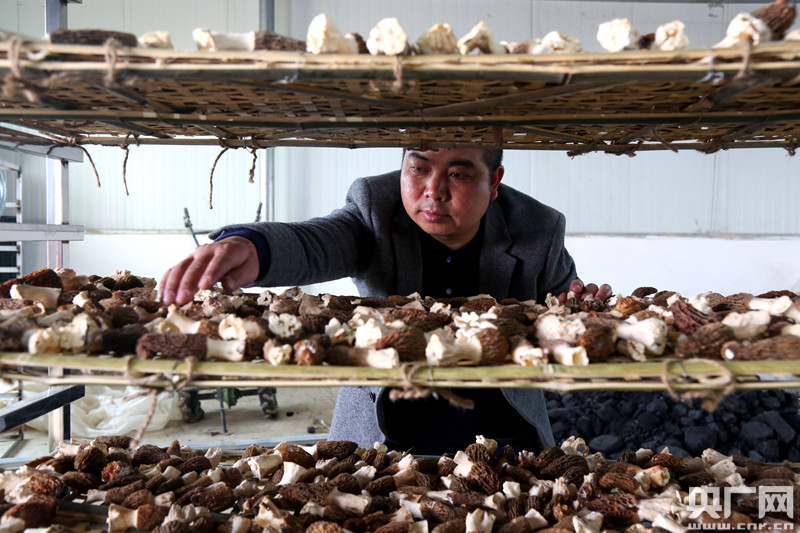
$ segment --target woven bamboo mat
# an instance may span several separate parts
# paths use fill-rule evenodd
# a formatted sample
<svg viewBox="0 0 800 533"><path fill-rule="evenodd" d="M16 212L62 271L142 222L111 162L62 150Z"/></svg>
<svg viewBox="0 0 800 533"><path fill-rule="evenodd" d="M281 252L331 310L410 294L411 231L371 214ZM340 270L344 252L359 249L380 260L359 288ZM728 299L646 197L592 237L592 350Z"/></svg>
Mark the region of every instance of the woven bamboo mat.
<svg viewBox="0 0 800 533"><path fill-rule="evenodd" d="M0 43L0 122L42 131L41 144L131 144L135 135L140 143L177 144L222 144L226 146L402 146L413 147L501 145L505 148L563 150L578 154L593 151L630 154L640 150L691 149L712 152L722 149L758 146L784 147L793 152L800 140L800 42L771 44L745 49L555 55L412 56L407 57L315 55L286 52L189 52L64 45ZM0 139L14 139L14 131L0 130Z"/></svg>
<svg viewBox="0 0 800 533"><path fill-rule="evenodd" d="M142 360L126 358L7 353L0 353L0 377L7 379L22 379L54 385L86 384L129 385L159 388L179 388L185 386L220 387L287 386L384 386L410 388L453 387L494 388L531 388L562 392L594 390L665 390L675 393L689 393L730 392L734 390L800 388L800 361L772 361L722 362L706 360L683 361L665 358L642 363L625 362L570 366L551 364L536 366L431 367L423 364L407 364L395 369L379 369L363 367L272 365L255 362L232 363L161 360ZM65 376L50 376L47 371L53 368L69 370ZM769 375L771 380L762 380L763 375Z"/></svg>

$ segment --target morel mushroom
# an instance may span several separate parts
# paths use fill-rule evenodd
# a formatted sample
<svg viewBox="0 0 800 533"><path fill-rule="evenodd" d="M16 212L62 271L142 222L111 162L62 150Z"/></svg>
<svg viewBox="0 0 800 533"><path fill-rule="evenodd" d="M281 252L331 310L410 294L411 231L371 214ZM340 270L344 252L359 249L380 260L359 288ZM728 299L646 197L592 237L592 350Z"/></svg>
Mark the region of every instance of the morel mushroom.
<svg viewBox="0 0 800 533"><path fill-rule="evenodd" d="M610 52L617 52L625 50L634 50L638 48L638 31L633 27L628 19L615 19L610 21L602 23L598 26L597 37L598 41L604 49Z"/></svg>
<svg viewBox="0 0 800 533"><path fill-rule="evenodd" d="M768 41L772 38L773 32L765 21L749 13L738 13L730 23L726 31L726 37L714 46L714 48L732 47L742 45L757 45L763 42Z"/></svg>
<svg viewBox="0 0 800 533"><path fill-rule="evenodd" d="M454 54L457 50L457 39L448 23L444 24L436 24L427 30L416 42L416 49L421 54Z"/></svg>
<svg viewBox="0 0 800 533"><path fill-rule="evenodd" d="M267 31L261 31L242 33L222 33L202 28L198 28L191 33L197 46L198 50L216 51L229 50L241 50L246 51L265 50L306 51L306 42L286 37Z"/></svg>
<svg viewBox="0 0 800 533"><path fill-rule="evenodd" d="M729 342L724 344L721 349L722 357L726 360L742 361L751 360L795 360L800 359L800 337L793 335L779 335L777 336L768 338L757 341L750 344L741 344L737 342Z"/></svg>
<svg viewBox="0 0 800 533"><path fill-rule="evenodd" d="M471 52L476 49L482 53L487 54L498 54L505 53L505 49L495 42L491 31L484 21L480 21L477 25L473 27L470 31L457 42L457 46L458 50L461 55L467 55Z"/></svg>
<svg viewBox="0 0 800 533"><path fill-rule="evenodd" d="M163 523L169 512L169 508L148 504L143 505L135 509L131 509L112 503L109 507L107 520L108 530L110 533L127 531L130 528L146 531L151 530Z"/></svg>
<svg viewBox="0 0 800 533"><path fill-rule="evenodd" d="M372 55L400 55L408 52L408 38L406 33L400 25L398 19L394 18L384 18L378 22L376 26L370 31L366 44L367 48Z"/></svg>
<svg viewBox="0 0 800 533"><path fill-rule="evenodd" d="M773 33L773 39L781 39L785 33L792 25L796 17L797 12L794 4L790 5L787 0L779 0L753 11L751 15L765 23Z"/></svg>
<svg viewBox="0 0 800 533"><path fill-rule="evenodd" d="M202 334L182 334L174 333L170 334L150 333L139 338L136 349L137 358L146 359L158 356L170 359L184 359L192 356L198 360L224 360L234 362L245 360L246 339L230 340L221 340L209 338Z"/></svg>
<svg viewBox="0 0 800 533"><path fill-rule="evenodd" d="M324 53L336 53L351 54L358 53L358 45L354 39L347 39L336 26L327 14L320 14L313 18L308 28L306 43L306 50L311 53L317 54Z"/></svg>

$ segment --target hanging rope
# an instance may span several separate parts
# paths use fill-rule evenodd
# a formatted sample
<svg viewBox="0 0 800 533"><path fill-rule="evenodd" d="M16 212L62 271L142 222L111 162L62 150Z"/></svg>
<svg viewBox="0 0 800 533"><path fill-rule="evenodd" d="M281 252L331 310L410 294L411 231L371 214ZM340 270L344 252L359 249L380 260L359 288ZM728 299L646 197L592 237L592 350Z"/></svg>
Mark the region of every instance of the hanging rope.
<svg viewBox="0 0 800 533"><path fill-rule="evenodd" d="M231 147L225 146L218 155L215 160L213 164L210 172L209 181L209 209L213 209L213 178L214 172L218 162L224 153L228 151Z"/></svg>
<svg viewBox="0 0 800 533"><path fill-rule="evenodd" d="M426 363L410 363L401 366L401 371L403 383L403 389L391 389L389 392L389 397L391 401L426 398L433 394L437 394L449 402L453 406L464 409L473 409L475 404L473 400L463 398L454 393L451 389L431 387L422 387L414 384L412 380L414 374L419 370L426 367L431 368Z"/></svg>
<svg viewBox="0 0 800 533"><path fill-rule="evenodd" d="M126 179L126 173L127 165L129 154L128 140L132 134L128 133L125 138L121 147L125 152L125 156L123 161L122 174L122 178L125 190L126 196L129 196L129 192ZM138 147L139 144L138 141L138 135L134 135L134 139Z"/></svg>
<svg viewBox="0 0 800 533"><path fill-rule="evenodd" d="M3 79L2 93L5 98L12 99L16 98L16 93L21 92L27 101L31 103L38 104L42 102L33 85L26 83L23 79L20 64L20 53L22 41L18 36L14 36L9 41L8 59L10 64L9 73Z"/></svg>
<svg viewBox="0 0 800 533"><path fill-rule="evenodd" d="M248 183L254 183L254 179L257 160L257 149L255 146L249 150L252 155L252 162L251 166L249 170L249 176Z"/></svg>
<svg viewBox="0 0 800 533"><path fill-rule="evenodd" d="M666 360L662 368L661 379L671 397L676 400L687 401L697 398L702 399L702 405L705 410L712 411L720 404L723 399L735 390L736 381L734 373L720 362L712 359L693 358L684 361L688 363L704 363L713 365L720 370L720 376L714 379L697 379L702 383L708 385L709 389L701 391L688 391L681 393L677 391L670 377L670 364L677 362L673 360ZM684 379L689 377L684 371ZM677 361L682 366L683 361Z"/></svg>
<svg viewBox="0 0 800 533"><path fill-rule="evenodd" d="M122 48L120 42L114 38L109 38L104 45L104 52L107 68L107 72L104 78L104 83L106 87L113 87L118 85L116 80L117 66L117 62L119 53Z"/></svg>
<svg viewBox="0 0 800 533"><path fill-rule="evenodd" d="M142 425L137 431L131 443L131 449L135 449L141 440L155 413L159 391L160 390L154 388L150 390L151 398L150 407Z"/></svg>
<svg viewBox="0 0 800 533"><path fill-rule="evenodd" d="M77 144L77 140L73 137L66 141L57 142L48 149L45 155L49 156L53 150L59 147L75 147L81 149L88 159L95 175L98 188L102 187L101 186L99 175L95 164L90 154L86 148L81 145Z"/></svg>

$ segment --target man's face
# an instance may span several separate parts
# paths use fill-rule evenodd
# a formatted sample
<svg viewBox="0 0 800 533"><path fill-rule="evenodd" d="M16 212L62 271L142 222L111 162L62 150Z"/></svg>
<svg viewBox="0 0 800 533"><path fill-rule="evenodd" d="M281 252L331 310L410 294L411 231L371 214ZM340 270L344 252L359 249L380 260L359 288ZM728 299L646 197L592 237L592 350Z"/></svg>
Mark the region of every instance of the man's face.
<svg viewBox="0 0 800 533"><path fill-rule="evenodd" d="M501 166L491 174L483 158L483 152L479 149L428 150L426 151L405 151L401 172L401 191L404 208L413 221L427 233L451 249L456 249L468 243L478 232L481 220L487 209L489 202L497 197L497 190L505 169Z"/></svg>

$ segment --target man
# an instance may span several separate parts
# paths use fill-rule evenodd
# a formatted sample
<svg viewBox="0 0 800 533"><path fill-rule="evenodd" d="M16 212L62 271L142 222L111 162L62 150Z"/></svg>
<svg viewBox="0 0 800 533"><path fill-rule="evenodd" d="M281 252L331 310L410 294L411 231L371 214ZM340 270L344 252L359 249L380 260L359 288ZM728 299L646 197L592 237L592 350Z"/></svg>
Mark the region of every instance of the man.
<svg viewBox="0 0 800 533"><path fill-rule="evenodd" d="M200 248L165 274L159 288L163 302L183 304L190 301L198 288L209 288L218 281L228 291L247 285L280 286L312 283L352 276L362 296L384 296L416 292L435 297L466 296L487 293L499 300L508 297L543 300L548 292L558 294L568 291L604 299L611 295L610 286L583 285L577 278L574 262L564 246L565 219L562 214L501 183L504 173L501 150L494 149L404 150L401 171L355 181L349 190L345 207L327 216L293 224L271 223L228 226L211 235L217 242ZM458 389L457 393L476 402L473 410L456 409L440 398L391 403L383 388L341 388L331 426L331 438L353 440L366 447L379 440L397 449L413 448L416 453L440 453L465 447L479 434L531 450L554 444L542 392L524 389Z"/></svg>

